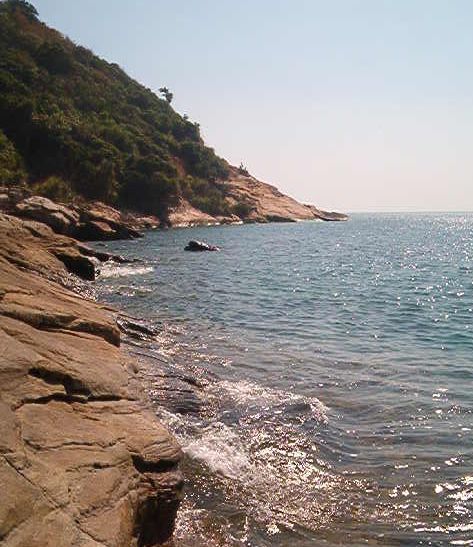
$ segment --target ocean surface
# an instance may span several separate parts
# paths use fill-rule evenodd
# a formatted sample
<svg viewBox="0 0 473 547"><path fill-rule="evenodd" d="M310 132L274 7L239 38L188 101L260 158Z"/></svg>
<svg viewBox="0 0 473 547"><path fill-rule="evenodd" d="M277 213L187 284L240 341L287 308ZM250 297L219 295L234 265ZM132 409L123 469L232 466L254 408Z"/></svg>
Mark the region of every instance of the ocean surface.
<svg viewBox="0 0 473 547"><path fill-rule="evenodd" d="M150 388L160 418L181 442L185 455L186 492L175 533L182 547L212 546L473 545L473 214L357 214L347 223L311 222L181 229L150 232L140 240L102 244L102 248L141 260L133 264L106 265L97 283L99 296L156 329L154 336L132 331L124 344L136 358L147 364ZM203 239L222 248L220 253L189 253L182 250L189 239Z"/></svg>

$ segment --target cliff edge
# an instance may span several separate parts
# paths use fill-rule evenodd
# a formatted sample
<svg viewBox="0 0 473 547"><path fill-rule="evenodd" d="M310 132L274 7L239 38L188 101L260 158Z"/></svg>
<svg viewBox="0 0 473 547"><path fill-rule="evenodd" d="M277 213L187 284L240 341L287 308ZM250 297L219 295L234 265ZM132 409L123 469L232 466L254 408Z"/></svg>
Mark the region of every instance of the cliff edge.
<svg viewBox="0 0 473 547"><path fill-rule="evenodd" d="M91 261L74 240L55 234L46 225L0 214L0 481L3 487L3 499L0 505L0 542L5 546L25 547L66 545L79 547L172 545L172 534L182 486L182 479L178 466L182 452L173 437L159 424L145 399L130 358L119 348L120 336L112 311L74 293L63 285L71 282L66 269L75 270L74 261L64 264L64 257L76 257L76 261Z"/></svg>

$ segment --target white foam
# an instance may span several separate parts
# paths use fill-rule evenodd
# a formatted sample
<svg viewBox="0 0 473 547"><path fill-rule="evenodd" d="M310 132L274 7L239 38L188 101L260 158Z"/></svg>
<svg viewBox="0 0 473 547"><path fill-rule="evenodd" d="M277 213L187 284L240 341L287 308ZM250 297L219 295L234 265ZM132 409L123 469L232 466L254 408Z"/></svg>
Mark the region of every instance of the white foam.
<svg viewBox="0 0 473 547"><path fill-rule="evenodd" d="M237 479L247 474L251 467L250 462L243 448L239 446L239 440L235 434L226 426L220 423L216 424L206 429L201 437L183 446L183 451L191 457L204 463L212 472L220 474L228 478Z"/></svg>
<svg viewBox="0 0 473 547"><path fill-rule="evenodd" d="M311 416L322 422L327 422L327 408L321 401L314 397L306 397L302 395L263 386L245 380L237 381L230 381L224 380L209 386L209 391L220 397L222 389L237 405L245 406L254 405L267 410L271 407L297 403L306 404L310 407Z"/></svg>
<svg viewBox="0 0 473 547"><path fill-rule="evenodd" d="M155 269L151 266L146 266L120 265L113 263L105 263L100 270L100 277L107 278L113 278L129 276L142 275L152 272Z"/></svg>

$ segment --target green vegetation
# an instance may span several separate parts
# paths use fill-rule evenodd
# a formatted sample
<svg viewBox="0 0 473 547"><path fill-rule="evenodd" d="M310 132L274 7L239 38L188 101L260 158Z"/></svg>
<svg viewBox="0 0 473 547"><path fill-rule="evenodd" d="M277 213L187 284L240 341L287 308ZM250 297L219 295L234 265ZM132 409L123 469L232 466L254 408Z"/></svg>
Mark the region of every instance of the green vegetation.
<svg viewBox="0 0 473 547"><path fill-rule="evenodd" d="M0 2L0 183L12 184L23 181L49 195L64 196L76 194L88 199L97 199L155 214L165 219L169 208L183 195L196 207L214 214L229 213L222 182L228 175L228 164L205 145L200 135L199 125L176 113L171 106L173 95L166 86L160 89L161 98L126 75L120 67L99 58L86 48L79 46L39 21L36 9L25 0L5 0Z"/></svg>
<svg viewBox="0 0 473 547"><path fill-rule="evenodd" d="M248 170L243 163L242 161L238 169L239 174L241 174L245 176L250 176L250 174Z"/></svg>
<svg viewBox="0 0 473 547"><path fill-rule="evenodd" d="M4 133L0 129L0 183L6 184L8 185L21 183L26 177L26 173L23 168L22 161L12 142L8 139Z"/></svg>
<svg viewBox="0 0 473 547"><path fill-rule="evenodd" d="M254 209L249 204L242 202L238 203L236 203L233 207L231 212L236 215L242 219L244 219L248 217L252 211Z"/></svg>
<svg viewBox="0 0 473 547"><path fill-rule="evenodd" d="M45 196L53 200L62 202L69 201L72 196L70 185L58 176L51 176L44 180L44 181L33 184L32 188L35 193Z"/></svg>

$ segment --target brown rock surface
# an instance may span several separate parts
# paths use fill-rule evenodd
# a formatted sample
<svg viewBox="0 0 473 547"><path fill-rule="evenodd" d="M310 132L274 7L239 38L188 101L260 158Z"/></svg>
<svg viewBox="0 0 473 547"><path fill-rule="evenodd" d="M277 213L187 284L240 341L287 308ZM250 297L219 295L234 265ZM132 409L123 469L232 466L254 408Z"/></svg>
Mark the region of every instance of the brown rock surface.
<svg viewBox="0 0 473 547"><path fill-rule="evenodd" d="M261 222L288 222L302 220L347 220L348 216L337 213L329 213L310 205L303 204L279 191L276 187L260 181L251 175L241 173L238 168L232 167L229 179L224 183L230 205L234 205L238 203L245 203L251 210L250 214L245 218L246 221Z"/></svg>
<svg viewBox="0 0 473 547"><path fill-rule="evenodd" d="M54 235L46 226L0 215L0 479L3 489L0 504L0 543L9 547L104 546L148 546L170 544L181 487L181 478L178 468L180 449L168 432L160 425L148 407L128 356L119 349L119 332L110 311L92 301L83 299L57 283L67 273L56 251L79 252L70 239Z"/></svg>
<svg viewBox="0 0 473 547"><path fill-rule="evenodd" d="M139 225L134 215L126 215L120 211L112 207L101 202L92 202L78 209L80 213L81 224L77 234L81 239L88 240L130 239L142 236L138 231Z"/></svg>
<svg viewBox="0 0 473 547"><path fill-rule="evenodd" d="M125 214L112 207L100 202L83 203L79 205L66 205L57 203L48 198L36 195L27 196L19 189L17 193L14 189L8 189L6 194L0 193L0 211L17 216L24 219L40 222L48 226L56 233L70 236L84 241L89 240L107 240L136 238L141 236L139 230L150 225L156 226L156 220L149 217L141 217L130 214Z"/></svg>
<svg viewBox="0 0 473 547"><path fill-rule="evenodd" d="M182 199L176 208L171 211L168 218L169 222L172 227L186 227L202 225L208 226L209 225L217 225L218 223L216 218L195 208L186 200Z"/></svg>
<svg viewBox="0 0 473 547"><path fill-rule="evenodd" d="M306 205L311 211L314 215L314 217L324 221L347 221L349 217L346 214L332 211L325 211L318 208L312 205Z"/></svg>
<svg viewBox="0 0 473 547"><path fill-rule="evenodd" d="M225 183L225 188L231 204L242 202L250 206L252 210L246 219L253 221L280 221L313 220L314 216L309 208L292 198L281 193L276 187L260 181L250 175L239 174L238 170L234 169L230 177Z"/></svg>
<svg viewBox="0 0 473 547"><path fill-rule="evenodd" d="M16 204L15 208L15 212L18 216L23 217L46 224L56 232L62 234L71 234L79 220L79 214L66 206L58 204L47 198L36 195L25 199Z"/></svg>

